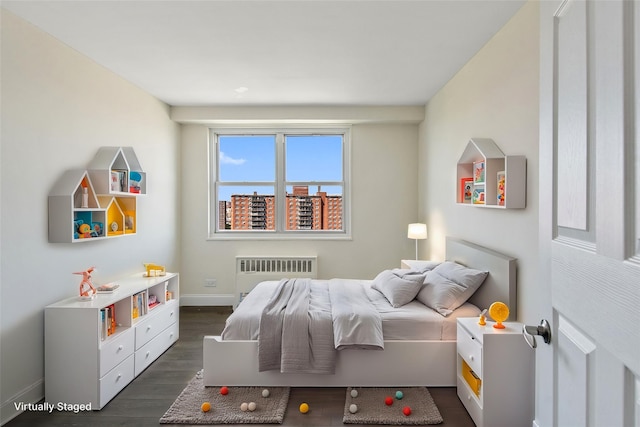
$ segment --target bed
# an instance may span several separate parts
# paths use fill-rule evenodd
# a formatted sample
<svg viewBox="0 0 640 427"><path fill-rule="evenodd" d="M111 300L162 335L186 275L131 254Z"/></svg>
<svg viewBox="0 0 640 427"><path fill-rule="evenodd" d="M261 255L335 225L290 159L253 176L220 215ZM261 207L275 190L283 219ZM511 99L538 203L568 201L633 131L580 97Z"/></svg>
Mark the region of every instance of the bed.
<svg viewBox="0 0 640 427"><path fill-rule="evenodd" d="M438 327L408 327L413 321L408 321L422 303L414 300L396 310L383 310L384 350L352 349L336 351L334 374L296 373L283 373L277 370L259 371L260 363L258 355L258 341L255 337L255 324L258 320L240 322L245 329L232 333L225 328L224 336L204 336L203 347L204 386L224 385L247 386L253 385L272 386L344 387L349 386L456 386L456 361L455 318L475 316L494 301L503 301L511 307L510 320L516 319L516 259L463 240L447 237L446 259L469 268L488 272L482 284L465 304L446 317L432 311ZM248 297L236 310L241 313L255 312L256 308L250 304L264 304L265 298L259 294L277 288L278 283L264 283L252 299ZM347 284L369 289L371 280L349 280ZM380 299L375 307L385 307ZM380 294L377 290L366 291Z"/></svg>

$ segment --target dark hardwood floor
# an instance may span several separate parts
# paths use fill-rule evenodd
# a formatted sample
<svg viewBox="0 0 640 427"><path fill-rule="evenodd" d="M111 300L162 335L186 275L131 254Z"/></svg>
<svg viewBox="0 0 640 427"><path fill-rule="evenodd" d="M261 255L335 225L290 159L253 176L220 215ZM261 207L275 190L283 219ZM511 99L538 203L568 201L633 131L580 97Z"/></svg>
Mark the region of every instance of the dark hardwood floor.
<svg viewBox="0 0 640 427"><path fill-rule="evenodd" d="M56 412L51 413L25 412L6 424L7 427L66 426L87 426L98 427L127 426L138 427L159 425L158 421L198 370L202 368L202 336L219 334L230 311L219 307L181 307L180 322L180 339L157 360L122 391L100 411L76 413ZM292 388L289 406L282 425L286 427L301 426L316 426L320 427L341 426L345 394L345 388ZM456 395L456 388L429 388L429 389L444 419L443 427L473 427L474 424ZM297 405L303 401L308 402L313 410L304 415L298 412Z"/></svg>

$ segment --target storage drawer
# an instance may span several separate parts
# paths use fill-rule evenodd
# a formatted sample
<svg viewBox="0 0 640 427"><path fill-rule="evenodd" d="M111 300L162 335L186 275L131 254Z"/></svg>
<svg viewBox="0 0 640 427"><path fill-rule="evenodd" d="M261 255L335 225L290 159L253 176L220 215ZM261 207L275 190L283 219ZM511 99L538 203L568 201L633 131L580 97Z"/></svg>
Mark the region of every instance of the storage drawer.
<svg viewBox="0 0 640 427"><path fill-rule="evenodd" d="M179 333L179 327L177 323L174 323L140 349L135 352L135 376L139 375L147 367L178 339Z"/></svg>
<svg viewBox="0 0 640 427"><path fill-rule="evenodd" d="M99 380L100 398L100 409L107 403L120 391L134 379L134 355L131 355Z"/></svg>
<svg viewBox="0 0 640 427"><path fill-rule="evenodd" d="M476 339L464 328L460 325L457 326L457 352L468 364L475 373L482 379L483 376L482 371L482 344Z"/></svg>
<svg viewBox="0 0 640 427"><path fill-rule="evenodd" d="M135 348L138 350L170 325L176 322L178 316L177 312L178 308L177 304L172 303L164 305L158 306L145 316L135 327Z"/></svg>
<svg viewBox="0 0 640 427"><path fill-rule="evenodd" d="M113 368L124 360L134 352L134 333L132 329L128 329L114 337L103 342L100 348L100 370L99 377L103 376Z"/></svg>
<svg viewBox="0 0 640 427"><path fill-rule="evenodd" d="M478 399L462 377L458 374L457 379L457 393L460 400L463 404L476 425L476 427L483 427L483 414L482 407Z"/></svg>

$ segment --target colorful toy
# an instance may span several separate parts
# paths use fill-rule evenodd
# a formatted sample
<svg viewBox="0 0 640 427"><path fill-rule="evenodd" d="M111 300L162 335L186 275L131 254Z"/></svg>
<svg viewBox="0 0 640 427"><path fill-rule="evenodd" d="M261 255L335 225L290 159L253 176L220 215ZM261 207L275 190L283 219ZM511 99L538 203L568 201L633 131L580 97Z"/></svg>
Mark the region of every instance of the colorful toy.
<svg viewBox="0 0 640 427"><path fill-rule="evenodd" d="M497 322L492 326L497 329L503 329L506 327L502 323L508 318L509 314L509 309L507 305L502 302L498 301L490 305L489 310L489 315Z"/></svg>
<svg viewBox="0 0 640 427"><path fill-rule="evenodd" d="M243 402L240 407L241 411L246 412L248 409L248 404L247 402Z"/></svg>
<svg viewBox="0 0 640 427"><path fill-rule="evenodd" d="M391 396L387 396L385 399L385 403L387 406L391 406L393 403L393 398Z"/></svg>
<svg viewBox="0 0 640 427"><path fill-rule="evenodd" d="M308 413L309 409L310 409L308 404L306 403L301 403L299 407L299 411L303 414L304 414Z"/></svg>
<svg viewBox="0 0 640 427"><path fill-rule="evenodd" d="M248 406L248 410L252 412L256 410L257 406L255 402L249 402Z"/></svg>
<svg viewBox="0 0 640 427"><path fill-rule="evenodd" d="M404 396L402 391L396 391L395 395L396 399L401 400Z"/></svg>
<svg viewBox="0 0 640 427"><path fill-rule="evenodd" d="M358 395L358 391L356 389L352 389L350 393L352 398L356 398Z"/></svg>
<svg viewBox="0 0 640 427"><path fill-rule="evenodd" d="M95 267L90 267L84 271L80 272L75 272L72 274L82 275L83 278L79 286L79 291L80 297L89 298L93 297L97 293L96 289L93 285L91 279L91 273L94 271Z"/></svg>
<svg viewBox="0 0 640 427"><path fill-rule="evenodd" d="M223 395L227 395L229 392L229 390L227 386L222 386L220 389L220 394Z"/></svg>
<svg viewBox="0 0 640 427"><path fill-rule="evenodd" d="M78 238L88 238L92 237L91 234L91 227L89 224L83 223L78 225L77 231L78 235Z"/></svg>
<svg viewBox="0 0 640 427"><path fill-rule="evenodd" d="M270 393L271 392L267 389L263 389L265 390L262 390L262 397L267 398L269 397Z"/></svg>
<svg viewBox="0 0 640 427"><path fill-rule="evenodd" d="M349 408L350 413L355 414L358 410L358 408L356 404L351 404Z"/></svg>
<svg viewBox="0 0 640 427"><path fill-rule="evenodd" d="M405 406L402 411L405 416L410 416L412 412L410 407L409 406Z"/></svg>
<svg viewBox="0 0 640 427"><path fill-rule="evenodd" d="M487 325L486 324L486 317L485 315L487 311L487 309L484 309L480 314L479 316L478 325L483 326Z"/></svg>
<svg viewBox="0 0 640 427"><path fill-rule="evenodd" d="M166 275L166 271L164 266L159 265L150 263L144 263L144 268L145 266L146 272L145 277L151 277L164 276Z"/></svg>
<svg viewBox="0 0 640 427"><path fill-rule="evenodd" d="M204 412L209 412L211 408L211 406L210 402L203 402L201 406L201 410Z"/></svg>

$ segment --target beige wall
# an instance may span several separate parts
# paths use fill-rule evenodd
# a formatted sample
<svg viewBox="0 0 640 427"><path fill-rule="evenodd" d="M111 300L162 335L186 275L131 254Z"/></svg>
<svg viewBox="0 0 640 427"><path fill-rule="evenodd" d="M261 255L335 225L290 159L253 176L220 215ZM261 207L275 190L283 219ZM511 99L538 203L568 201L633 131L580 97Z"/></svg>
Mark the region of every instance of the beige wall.
<svg viewBox="0 0 640 427"><path fill-rule="evenodd" d="M418 123L354 123L351 132L352 236L352 240L305 240L249 241L207 240L208 212L208 133L207 126L200 124L184 124L182 135L182 168L183 172L182 191L182 286L183 304L227 304L235 291L235 255L318 255L319 277L372 278L383 269L399 266L401 258L414 258L414 243L406 238L406 224L417 221L417 163ZM333 120L343 122L354 118L353 111L334 109ZM283 112L277 120L294 119L308 113L302 108ZM242 111L233 110L233 115L221 108L215 111L219 117L242 116ZM218 284L216 288L204 288L205 278L216 278ZM185 109L174 109L174 116L185 118ZM260 119L260 109L253 109L252 120ZM196 110L190 108L188 116L199 117ZM272 114L272 110L265 108L263 114ZM412 108L423 115L423 108Z"/></svg>
<svg viewBox="0 0 640 427"><path fill-rule="evenodd" d="M428 224L429 239L424 244L432 259L443 259L445 250L445 236L449 235L469 240L518 258L518 301L519 319L536 323L537 319L532 319L536 293L538 197L538 100L539 52L538 4L532 1L526 4L503 29L438 92L427 104L424 122L420 126L419 161L419 218ZM506 155L525 155L527 159L527 203L525 209L503 210L456 205L456 164L471 137L492 138Z"/></svg>
<svg viewBox="0 0 640 427"><path fill-rule="evenodd" d="M80 278L73 273L95 265L94 282L100 283L142 271L142 262L164 263L171 269L179 270L179 219L176 207L179 203L179 125L170 120L168 106L3 9L2 13L1 86L1 256L1 323L0 363L2 422L15 414L14 402L35 402L43 397L44 355L44 307L58 300L76 295ZM148 195L138 200L138 235L79 244L50 244L47 239L47 195L54 183L66 169L85 169L100 146L133 146L147 176Z"/></svg>

